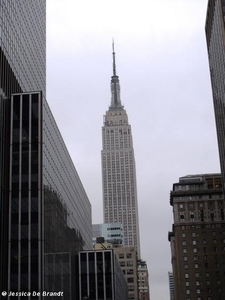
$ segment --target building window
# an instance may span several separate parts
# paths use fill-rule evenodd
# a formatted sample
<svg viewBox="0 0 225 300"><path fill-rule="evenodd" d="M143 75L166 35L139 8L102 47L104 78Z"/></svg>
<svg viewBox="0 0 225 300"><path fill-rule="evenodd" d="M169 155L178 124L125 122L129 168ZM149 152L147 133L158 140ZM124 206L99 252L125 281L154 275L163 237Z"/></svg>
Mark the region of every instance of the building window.
<svg viewBox="0 0 225 300"><path fill-rule="evenodd" d="M124 261L120 261L120 265L121 267L125 267L125 262Z"/></svg>
<svg viewBox="0 0 225 300"><path fill-rule="evenodd" d="M190 289L186 290L186 294L190 294L190 290L188 290Z"/></svg>

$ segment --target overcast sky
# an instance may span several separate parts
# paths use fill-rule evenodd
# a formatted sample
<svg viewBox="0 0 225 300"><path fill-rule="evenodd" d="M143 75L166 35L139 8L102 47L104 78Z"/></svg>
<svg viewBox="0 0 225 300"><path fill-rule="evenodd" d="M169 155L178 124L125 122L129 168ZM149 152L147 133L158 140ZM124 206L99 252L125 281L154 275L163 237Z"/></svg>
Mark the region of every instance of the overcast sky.
<svg viewBox="0 0 225 300"><path fill-rule="evenodd" d="M119 0L110 1L104 0L47 0L47 98L70 153L92 205L93 223L103 223L101 167L101 151L102 147L101 130L104 115L110 103L110 81L112 74L112 37L115 42L116 62L121 88L121 99L127 112L132 129L136 161L142 258L148 262L151 300L169 300L168 271L172 270L170 247L167 236L172 227L173 218L169 198L173 183L178 182L180 176L192 174L220 172L208 62L204 30L207 0L141 0L137 1Z"/></svg>

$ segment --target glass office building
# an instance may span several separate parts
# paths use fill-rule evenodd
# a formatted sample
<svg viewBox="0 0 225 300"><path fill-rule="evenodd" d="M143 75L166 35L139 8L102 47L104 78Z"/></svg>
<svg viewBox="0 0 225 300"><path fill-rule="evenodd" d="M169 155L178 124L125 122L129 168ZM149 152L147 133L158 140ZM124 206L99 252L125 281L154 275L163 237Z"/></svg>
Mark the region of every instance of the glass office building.
<svg viewBox="0 0 225 300"><path fill-rule="evenodd" d="M46 89L46 0L22 0L16 1L0 0L0 291L26 291L35 292L50 291L63 291L64 300L76 299L75 280L75 256L78 250L92 248L91 217L91 206L81 182L45 99ZM37 299L36 295L30 299Z"/></svg>
<svg viewBox="0 0 225 300"><path fill-rule="evenodd" d="M118 222L116 222L114 223L93 224L92 227L92 240L94 245L96 242L96 238L99 237L104 237L104 240L107 242L112 244L113 246L114 247L123 246L123 233L122 224Z"/></svg>
<svg viewBox="0 0 225 300"><path fill-rule="evenodd" d="M61 136L48 105L41 92L35 93L12 94L10 107L9 181L6 192L9 200L8 213L5 217L5 223L8 222L9 236L5 235L4 246L8 254L8 258L5 262L5 273L8 282L6 290L17 291L48 291L55 292L64 291L64 300L76 298L75 283L75 257L79 250L91 249L92 245L91 218L91 206L81 182Z"/></svg>
<svg viewBox="0 0 225 300"><path fill-rule="evenodd" d="M103 250L99 251L83 251L79 252L78 264L79 266L79 300L87 299L92 300L128 300L128 290L126 280L118 262L114 254L113 250Z"/></svg>
<svg viewBox="0 0 225 300"><path fill-rule="evenodd" d="M223 182L223 189L225 192L225 134L224 136L225 128L225 85L224 81L225 75L225 28L224 20L225 16L225 0L209 0L208 4L206 20L205 28L208 53L209 65L211 78L212 90L216 124L218 144L220 160L221 171Z"/></svg>
<svg viewBox="0 0 225 300"><path fill-rule="evenodd" d="M12 93L39 90L45 95L46 85L46 0L31 1L23 0L16 1L0 0L0 84L0 96L6 97L10 97Z"/></svg>
<svg viewBox="0 0 225 300"><path fill-rule="evenodd" d="M8 274L10 270L8 263L9 224L15 220L9 218L9 178L10 176L9 169L10 125L10 100L12 93L19 93L29 91L40 90L45 96L46 86L46 0L30 1L24 0L16 1L0 0L0 291L7 290L8 284ZM17 280L21 280L18 275Z"/></svg>

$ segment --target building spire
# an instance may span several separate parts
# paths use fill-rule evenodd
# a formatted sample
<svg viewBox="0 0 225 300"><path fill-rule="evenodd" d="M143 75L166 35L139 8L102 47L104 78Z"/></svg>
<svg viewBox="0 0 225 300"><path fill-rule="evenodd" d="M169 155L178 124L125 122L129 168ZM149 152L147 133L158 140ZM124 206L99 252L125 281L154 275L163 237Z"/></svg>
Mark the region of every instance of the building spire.
<svg viewBox="0 0 225 300"><path fill-rule="evenodd" d="M112 45L113 63L113 75L111 78L111 103L110 108L115 108L122 107L120 97L120 89L119 78L116 74L116 68L115 55L114 44L114 40L113 38Z"/></svg>
<svg viewBox="0 0 225 300"><path fill-rule="evenodd" d="M113 56L113 76L116 76L116 68L115 57L114 44L114 40L113 38L112 44L112 48L113 54L112 52Z"/></svg>

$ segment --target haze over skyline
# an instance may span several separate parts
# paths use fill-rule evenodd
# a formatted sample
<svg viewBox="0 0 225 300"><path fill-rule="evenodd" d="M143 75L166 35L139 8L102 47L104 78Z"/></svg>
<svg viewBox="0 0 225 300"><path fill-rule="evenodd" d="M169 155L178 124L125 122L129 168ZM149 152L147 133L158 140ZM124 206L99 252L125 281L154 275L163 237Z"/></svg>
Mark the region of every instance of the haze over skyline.
<svg viewBox="0 0 225 300"><path fill-rule="evenodd" d="M179 177L189 174L220 172L212 97L204 29L207 0L194 0L122 1L115 0L112 4L102 0L93 2L89 0L77 2L70 0L63 1L63 10L61 0L47 0L47 98L85 189L92 204L93 223L101 223L103 219L101 163L102 136L103 116L111 103L110 82L113 73L112 64L112 37L115 43L117 73L120 79L121 93L121 100L127 112L132 129L137 176L139 216L142 258L148 263L151 300L169 300L169 286L167 272L171 270L171 254L167 235L173 225L172 210L169 203L169 195L173 183L178 182Z"/></svg>

